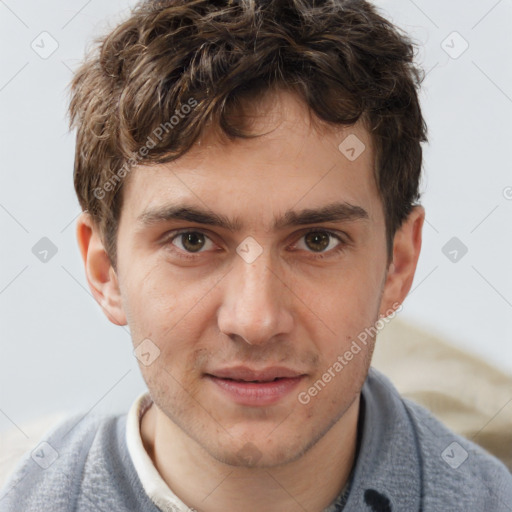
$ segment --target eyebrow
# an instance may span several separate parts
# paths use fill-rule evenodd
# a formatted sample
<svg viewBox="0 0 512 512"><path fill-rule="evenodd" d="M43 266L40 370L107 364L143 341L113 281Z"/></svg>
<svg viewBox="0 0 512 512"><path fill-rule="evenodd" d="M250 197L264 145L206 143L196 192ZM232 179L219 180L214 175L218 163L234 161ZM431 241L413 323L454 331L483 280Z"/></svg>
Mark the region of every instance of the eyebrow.
<svg viewBox="0 0 512 512"><path fill-rule="evenodd" d="M230 219L226 216L190 205L171 205L144 210L137 218L137 223L144 227L148 227L159 223L180 220L201 224L219 227L232 232L240 232L243 228L243 224L238 218ZM333 222L345 222L357 220L369 220L369 214L361 207L344 202L339 203L332 203L319 208L306 209L299 211L288 210L280 217L274 220L273 230L278 230L291 227L318 223Z"/></svg>

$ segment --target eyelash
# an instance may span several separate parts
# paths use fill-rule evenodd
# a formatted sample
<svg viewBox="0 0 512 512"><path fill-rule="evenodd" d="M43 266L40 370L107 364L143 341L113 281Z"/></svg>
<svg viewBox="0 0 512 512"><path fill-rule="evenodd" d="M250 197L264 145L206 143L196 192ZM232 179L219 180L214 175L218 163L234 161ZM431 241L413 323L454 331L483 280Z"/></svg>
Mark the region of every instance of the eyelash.
<svg viewBox="0 0 512 512"><path fill-rule="evenodd" d="M325 229L315 228L310 228L300 236L299 240L311 233L324 233L333 238L337 239L340 243L334 248L327 252L317 253L310 251L312 256L307 256L314 260L322 260L328 258L333 257L343 251L349 242L340 235L334 232ZM206 233L200 230L190 229L185 229L169 233L162 242L166 246L173 247L173 241L181 235L189 233L198 233L204 235L206 238L211 239ZM201 253L195 253L185 252L180 249L176 249L172 248L171 250L182 259L192 260L196 259Z"/></svg>
<svg viewBox="0 0 512 512"><path fill-rule="evenodd" d="M325 229L315 228L310 228L300 236L299 240L305 237L311 233L322 233L326 234L332 238L338 240L339 244L335 247L326 252L316 253L311 251L307 251L312 255L308 256L308 257L314 260L321 260L336 256L344 250L348 244L348 241L339 234Z"/></svg>

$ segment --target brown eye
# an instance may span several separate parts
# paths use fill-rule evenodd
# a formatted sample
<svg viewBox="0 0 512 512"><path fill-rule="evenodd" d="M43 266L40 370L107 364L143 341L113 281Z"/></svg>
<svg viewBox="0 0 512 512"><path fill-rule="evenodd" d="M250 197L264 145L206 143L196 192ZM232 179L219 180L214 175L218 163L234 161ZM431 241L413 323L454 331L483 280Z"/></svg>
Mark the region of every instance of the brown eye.
<svg viewBox="0 0 512 512"><path fill-rule="evenodd" d="M293 248L309 253L308 257L315 259L324 259L332 257L336 257L344 250L347 245L346 239L344 235L329 231L320 229L311 229L303 234Z"/></svg>
<svg viewBox="0 0 512 512"><path fill-rule="evenodd" d="M325 250L329 246L332 235L325 232L317 231L319 232L311 232L305 235L305 240L306 244L309 248L315 252L321 252Z"/></svg>
<svg viewBox="0 0 512 512"><path fill-rule="evenodd" d="M199 232L186 232L178 235L174 238L173 243L184 250L188 252L198 252L205 247L208 238L203 234ZM176 242L182 242L179 244Z"/></svg>

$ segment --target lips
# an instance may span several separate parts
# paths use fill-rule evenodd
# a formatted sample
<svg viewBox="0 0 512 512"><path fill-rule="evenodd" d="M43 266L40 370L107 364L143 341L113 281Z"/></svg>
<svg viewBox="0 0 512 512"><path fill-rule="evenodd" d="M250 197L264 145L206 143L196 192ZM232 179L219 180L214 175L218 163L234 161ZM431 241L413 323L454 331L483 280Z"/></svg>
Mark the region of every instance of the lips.
<svg viewBox="0 0 512 512"><path fill-rule="evenodd" d="M284 378L295 378L303 375L305 373L284 367L270 367L258 370L242 366L237 366L239 367L226 368L213 371L206 374L218 378L244 382L269 382Z"/></svg>
<svg viewBox="0 0 512 512"><path fill-rule="evenodd" d="M258 370L239 366L216 370L205 374L206 379L214 384L216 389L231 401L239 405L250 406L268 406L278 403L291 393L307 374L289 368L281 367L270 367Z"/></svg>

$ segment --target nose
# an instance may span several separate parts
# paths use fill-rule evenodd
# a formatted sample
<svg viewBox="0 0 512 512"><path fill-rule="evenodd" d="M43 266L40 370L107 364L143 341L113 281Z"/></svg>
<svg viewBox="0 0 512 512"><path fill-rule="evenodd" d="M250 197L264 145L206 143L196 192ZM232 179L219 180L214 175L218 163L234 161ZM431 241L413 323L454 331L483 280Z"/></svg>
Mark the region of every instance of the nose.
<svg viewBox="0 0 512 512"><path fill-rule="evenodd" d="M271 259L263 253L255 262L248 264L240 258L235 261L234 266L226 277L223 300L218 312L218 324L220 331L233 339L241 338L250 345L261 345L274 341L277 336L291 332L293 325L293 317L289 307L293 296L276 271L271 269Z"/></svg>

